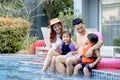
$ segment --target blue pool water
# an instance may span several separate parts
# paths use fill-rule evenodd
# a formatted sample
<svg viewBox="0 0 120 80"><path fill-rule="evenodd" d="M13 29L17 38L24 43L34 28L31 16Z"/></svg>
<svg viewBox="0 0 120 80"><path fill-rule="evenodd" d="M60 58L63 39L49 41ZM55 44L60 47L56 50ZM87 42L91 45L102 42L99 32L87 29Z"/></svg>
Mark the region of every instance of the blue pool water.
<svg viewBox="0 0 120 80"><path fill-rule="evenodd" d="M98 73L92 73L96 76L93 76L89 78L84 77L82 73L80 73L78 77L72 76L65 76L58 74L52 74L47 71L46 73L42 73L41 71L43 64L43 62L38 63L34 63L30 61L35 58L27 58L29 57L22 59L24 58L10 57L8 58L4 57L0 57L0 80L120 80L118 79L113 78L109 77L105 78L107 77L105 77L106 75L102 77L98 75L96 74ZM101 74L100 72L99 74ZM118 77L120 77L119 75Z"/></svg>

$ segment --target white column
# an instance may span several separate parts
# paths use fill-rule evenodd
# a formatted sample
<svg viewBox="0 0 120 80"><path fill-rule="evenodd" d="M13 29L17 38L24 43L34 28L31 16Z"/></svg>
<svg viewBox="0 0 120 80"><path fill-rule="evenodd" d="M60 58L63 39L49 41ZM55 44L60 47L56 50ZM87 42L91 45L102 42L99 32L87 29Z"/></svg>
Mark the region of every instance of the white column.
<svg viewBox="0 0 120 80"><path fill-rule="evenodd" d="M77 15L82 14L82 0L74 0L74 15ZM77 11L77 12L76 13L76 11Z"/></svg>
<svg viewBox="0 0 120 80"><path fill-rule="evenodd" d="M102 1L100 0L99 1L99 32L102 33L102 24L101 19L102 21L101 17L102 19L101 9L101 5Z"/></svg>

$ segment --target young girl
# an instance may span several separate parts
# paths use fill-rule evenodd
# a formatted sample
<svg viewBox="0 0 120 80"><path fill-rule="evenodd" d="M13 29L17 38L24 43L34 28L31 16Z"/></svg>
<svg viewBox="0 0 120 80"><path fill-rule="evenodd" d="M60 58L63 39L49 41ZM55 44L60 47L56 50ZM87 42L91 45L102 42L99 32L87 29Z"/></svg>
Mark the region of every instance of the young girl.
<svg viewBox="0 0 120 80"><path fill-rule="evenodd" d="M75 46L73 42L71 42L71 35L68 31L64 31L61 36L61 38L63 41L60 45L56 47L56 51L60 53L61 55L65 55L70 53L68 52L74 52L75 50ZM55 69L56 61L55 57L56 59L56 56L54 56L53 55L51 64L50 69L52 73Z"/></svg>
<svg viewBox="0 0 120 80"><path fill-rule="evenodd" d="M78 56L78 64L74 67L74 71L73 74L76 75L77 75L80 69L83 69L84 74L87 76L88 76L91 74L85 71L87 70L84 69L87 69L90 73L92 68L95 68L95 66L94 66L91 68L90 65L90 64L94 62L96 65L95 61L98 62L99 62L101 58L100 55L99 51L96 50L93 52L91 57L86 57L85 55L89 49L93 46L98 42L98 38L96 34L92 33L89 33L87 37L88 40L86 42L83 46L81 51L83 52Z"/></svg>

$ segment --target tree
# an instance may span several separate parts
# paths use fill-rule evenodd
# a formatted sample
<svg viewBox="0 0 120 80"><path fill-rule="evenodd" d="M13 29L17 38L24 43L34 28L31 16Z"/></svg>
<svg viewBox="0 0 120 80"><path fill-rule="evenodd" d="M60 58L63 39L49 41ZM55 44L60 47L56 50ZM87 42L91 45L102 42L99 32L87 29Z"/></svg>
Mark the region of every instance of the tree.
<svg viewBox="0 0 120 80"><path fill-rule="evenodd" d="M29 8L24 2L28 0L0 0L0 9L1 13L0 11L0 16L4 16L17 17L21 17L25 19L30 21L32 19L35 17L44 16L44 14L40 14L34 15L31 16L32 12L33 12L38 8L39 8L42 1L43 0L35 0L37 4L33 7L33 6L29 4L30 6Z"/></svg>
<svg viewBox="0 0 120 80"><path fill-rule="evenodd" d="M20 12L21 8L23 8L24 7L22 1L23 0L1 0L0 3L0 16L21 16L21 10Z"/></svg>
<svg viewBox="0 0 120 80"><path fill-rule="evenodd" d="M45 12L49 20L53 18L58 17L59 13L60 12L64 11L64 9L70 10L68 9L73 9L73 0L68 0L70 1L66 0L43 0L42 3L43 7L45 10Z"/></svg>

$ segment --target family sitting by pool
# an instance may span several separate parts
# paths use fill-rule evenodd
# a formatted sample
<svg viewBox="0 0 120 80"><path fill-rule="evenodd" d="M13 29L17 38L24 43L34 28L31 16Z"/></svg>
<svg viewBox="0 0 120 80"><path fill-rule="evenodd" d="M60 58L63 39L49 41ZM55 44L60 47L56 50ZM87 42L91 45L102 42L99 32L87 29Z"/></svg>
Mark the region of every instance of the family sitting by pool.
<svg viewBox="0 0 120 80"><path fill-rule="evenodd" d="M70 75L78 75L79 70L83 70L85 76L90 76L91 72L91 69L96 68L96 66L99 62L101 59L100 51L100 47L101 47L103 43L103 39L102 35L98 32L93 32L95 33L88 31L85 27L85 25L82 19L78 18L75 18L72 22L72 24L77 32L76 38L76 42L75 42L72 40L70 32L66 31L63 31L63 27L62 25L64 21L62 20L57 19L59 18L55 18L51 20L50 21L50 25L48 27L50 28L49 43L49 50L46 57L42 71L45 72L48 68L49 67L51 72L57 71L58 73Z"/></svg>

